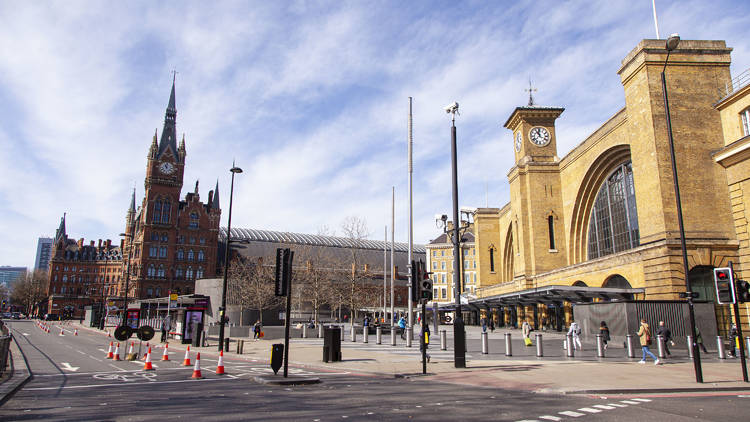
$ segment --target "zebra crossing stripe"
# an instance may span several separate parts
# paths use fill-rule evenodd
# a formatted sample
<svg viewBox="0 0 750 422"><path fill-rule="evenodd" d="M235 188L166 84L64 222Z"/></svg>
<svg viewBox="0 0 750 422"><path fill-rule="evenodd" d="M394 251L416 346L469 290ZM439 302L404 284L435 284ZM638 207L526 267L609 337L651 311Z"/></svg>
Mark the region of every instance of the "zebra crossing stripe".
<svg viewBox="0 0 750 422"><path fill-rule="evenodd" d="M591 407L593 407L605 410L611 410L616 408L612 406L599 404L600 405L595 405Z"/></svg>
<svg viewBox="0 0 750 422"><path fill-rule="evenodd" d="M629 404L632 405L636 405L641 403L639 401L623 400L622 399L621 403Z"/></svg>
<svg viewBox="0 0 750 422"><path fill-rule="evenodd" d="M634 398L631 400L642 402L651 402L651 400L650 399L638 398Z"/></svg>
<svg viewBox="0 0 750 422"><path fill-rule="evenodd" d="M577 410L589 413L599 413L603 411L599 409L597 409L586 407L582 408L580 408Z"/></svg>
<svg viewBox="0 0 750 422"><path fill-rule="evenodd" d="M561 420L563 419L555 416L545 415L543 416L539 416L540 419L542 419L556 422Z"/></svg>
<svg viewBox="0 0 750 422"><path fill-rule="evenodd" d="M573 411L564 411L562 412L558 412L558 414L571 417L578 417L586 415L584 413L580 413Z"/></svg>
<svg viewBox="0 0 750 422"><path fill-rule="evenodd" d="M627 407L627 405L625 404L614 403L610 403L607 405L620 408Z"/></svg>

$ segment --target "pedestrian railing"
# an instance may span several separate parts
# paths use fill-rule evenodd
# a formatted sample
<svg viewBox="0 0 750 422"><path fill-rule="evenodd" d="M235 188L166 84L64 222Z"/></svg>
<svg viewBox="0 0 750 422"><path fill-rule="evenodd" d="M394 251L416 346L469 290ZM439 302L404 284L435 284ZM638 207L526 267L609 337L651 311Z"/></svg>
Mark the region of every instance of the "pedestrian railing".
<svg viewBox="0 0 750 422"><path fill-rule="evenodd" d="M6 327L3 326L0 332L0 377L4 373L8 363L10 353L9 352L10 345L12 338L8 331Z"/></svg>

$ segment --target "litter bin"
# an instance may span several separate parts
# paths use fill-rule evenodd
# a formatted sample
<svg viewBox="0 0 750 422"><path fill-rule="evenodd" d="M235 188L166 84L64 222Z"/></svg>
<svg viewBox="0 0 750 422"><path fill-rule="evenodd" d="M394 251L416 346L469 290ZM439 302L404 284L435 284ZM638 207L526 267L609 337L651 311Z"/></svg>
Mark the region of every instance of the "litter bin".
<svg viewBox="0 0 750 422"><path fill-rule="evenodd" d="M325 327L324 330L323 359L324 362L336 362L341 360L341 329L338 327Z"/></svg>
<svg viewBox="0 0 750 422"><path fill-rule="evenodd" d="M194 323L192 327L192 346L194 347L198 347L202 346L201 341L202 336L203 332L203 324L201 323Z"/></svg>

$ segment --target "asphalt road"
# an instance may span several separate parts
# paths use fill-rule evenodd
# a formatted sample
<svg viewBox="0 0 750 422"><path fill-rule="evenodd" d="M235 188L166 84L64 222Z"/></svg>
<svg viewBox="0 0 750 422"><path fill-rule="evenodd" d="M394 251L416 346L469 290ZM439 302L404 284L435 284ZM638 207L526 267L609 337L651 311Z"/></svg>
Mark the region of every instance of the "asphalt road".
<svg viewBox="0 0 750 422"><path fill-rule="evenodd" d="M152 350L155 372L142 371L143 362L115 361L105 359L107 341L102 335L82 330L77 337L68 329L62 337L56 327L49 335L37 328L34 321L14 321L10 325L31 367L34 378L0 408L0 421L63 420L132 421L189 419L202 421L223 420L265 421L274 420L316 421L351 420L461 420L553 421L560 420L621 421L743 420L750 411L750 398L735 394L675 394L632 396L560 396L431 382L417 377L401 378L290 367L291 374L313 375L321 378L322 384L290 387L270 386L256 383L252 376L271 372L267 363L248 360L225 360L226 376L215 375L216 358L202 358L202 380L192 380L193 367L181 366L184 353L172 352L168 362L161 361L162 348Z"/></svg>

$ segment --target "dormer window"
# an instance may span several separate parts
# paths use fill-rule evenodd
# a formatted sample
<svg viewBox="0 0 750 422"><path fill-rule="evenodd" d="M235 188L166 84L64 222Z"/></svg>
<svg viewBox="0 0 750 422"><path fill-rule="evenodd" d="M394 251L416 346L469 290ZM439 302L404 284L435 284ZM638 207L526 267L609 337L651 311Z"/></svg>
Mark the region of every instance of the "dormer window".
<svg viewBox="0 0 750 422"><path fill-rule="evenodd" d="M190 214L190 218L189 227L192 228L197 229L199 225L199 214L194 212Z"/></svg>

